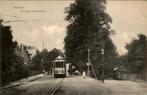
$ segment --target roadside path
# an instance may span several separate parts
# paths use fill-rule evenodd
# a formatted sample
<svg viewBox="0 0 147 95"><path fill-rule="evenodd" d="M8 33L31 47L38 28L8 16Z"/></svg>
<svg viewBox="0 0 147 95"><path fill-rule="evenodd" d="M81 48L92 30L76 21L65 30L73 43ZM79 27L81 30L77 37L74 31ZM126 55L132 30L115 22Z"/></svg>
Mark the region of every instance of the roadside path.
<svg viewBox="0 0 147 95"><path fill-rule="evenodd" d="M40 75L31 76L26 79L27 78L24 78L20 80L13 82L12 82L7 85L3 87L1 87L1 89L5 89L13 87L18 86L24 83L29 82L42 78L44 75L42 74L38 74Z"/></svg>

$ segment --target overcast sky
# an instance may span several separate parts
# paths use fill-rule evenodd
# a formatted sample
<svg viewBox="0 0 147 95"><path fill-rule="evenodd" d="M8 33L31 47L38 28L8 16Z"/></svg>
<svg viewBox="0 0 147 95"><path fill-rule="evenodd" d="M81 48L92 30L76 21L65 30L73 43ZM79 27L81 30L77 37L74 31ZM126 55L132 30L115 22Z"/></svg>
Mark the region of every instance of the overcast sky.
<svg viewBox="0 0 147 95"><path fill-rule="evenodd" d="M58 48L63 50L64 43L63 42L64 38L66 34L66 30L67 22L64 20L65 16L64 10L71 2L72 1L68 1L63 1L28 1L30 2L24 1L19 1L21 2L15 1L6 1L0 2L0 17L1 17L5 20L19 20L19 22L15 22L5 23L7 25L11 25L13 30L14 40L16 40L20 43L21 43L34 46L41 50L43 48L42 43L44 42L45 47L49 50L53 49L54 48ZM147 1L108 1L107 4L107 12L109 13L113 20L112 27L115 31L116 33L115 35L111 36L113 41L116 46L119 53L119 54L123 54L127 52L125 48L126 43L129 43L132 39L137 37L136 35L140 33L147 35ZM23 20L27 20L28 21L23 21ZM33 20L31 21L28 20Z"/></svg>

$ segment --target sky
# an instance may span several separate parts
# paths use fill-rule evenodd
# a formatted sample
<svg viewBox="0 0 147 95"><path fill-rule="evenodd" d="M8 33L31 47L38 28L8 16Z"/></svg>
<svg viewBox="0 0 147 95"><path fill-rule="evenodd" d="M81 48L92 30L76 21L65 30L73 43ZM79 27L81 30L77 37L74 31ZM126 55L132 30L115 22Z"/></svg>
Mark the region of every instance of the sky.
<svg viewBox="0 0 147 95"><path fill-rule="evenodd" d="M55 0L57 1L0 1L0 17L4 19L6 21L11 21L8 23L3 23L6 25L10 25L12 26L13 34L13 40L16 40L20 43L37 47L40 50L44 49L43 48L43 42L44 44L44 48L46 48L49 50L56 48L63 50L64 44L64 38L66 35L66 27L68 24L65 20L65 7L68 7L72 1L68 1L66 0L61 1ZM106 6L107 8L106 12L107 11L112 18L113 22L111 26L115 30L115 34L111 36L112 39L117 48L117 52L118 51L120 55L124 54L128 51L124 48L126 44L132 41L132 39L137 38L137 34L142 33L146 35L147 35L147 1L122 1L116 0L118 1L108 1ZM17 20L18 22L15 21Z"/></svg>

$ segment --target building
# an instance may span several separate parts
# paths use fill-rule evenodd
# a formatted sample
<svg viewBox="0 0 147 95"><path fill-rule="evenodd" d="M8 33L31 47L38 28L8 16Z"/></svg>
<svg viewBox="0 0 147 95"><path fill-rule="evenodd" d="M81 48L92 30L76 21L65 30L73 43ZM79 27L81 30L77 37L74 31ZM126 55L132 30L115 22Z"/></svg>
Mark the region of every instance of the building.
<svg viewBox="0 0 147 95"><path fill-rule="evenodd" d="M24 64L28 64L28 63L30 59L32 54L29 52L29 48L27 47L30 47L25 45L19 44L21 45L18 44L14 51L15 51L15 54L20 57L22 57L23 61Z"/></svg>

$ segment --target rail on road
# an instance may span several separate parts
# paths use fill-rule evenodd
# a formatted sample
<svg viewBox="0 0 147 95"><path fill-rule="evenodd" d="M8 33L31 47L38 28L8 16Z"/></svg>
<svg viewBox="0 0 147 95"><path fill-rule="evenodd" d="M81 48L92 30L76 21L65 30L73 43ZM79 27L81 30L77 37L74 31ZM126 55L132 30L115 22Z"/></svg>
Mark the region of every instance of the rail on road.
<svg viewBox="0 0 147 95"><path fill-rule="evenodd" d="M62 79L57 83L55 87L48 90L48 95L53 95L58 91L61 86L63 82L64 78L60 78ZM38 89L37 91L36 91L31 95L41 95L41 93Z"/></svg>

